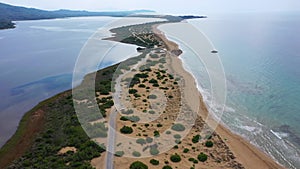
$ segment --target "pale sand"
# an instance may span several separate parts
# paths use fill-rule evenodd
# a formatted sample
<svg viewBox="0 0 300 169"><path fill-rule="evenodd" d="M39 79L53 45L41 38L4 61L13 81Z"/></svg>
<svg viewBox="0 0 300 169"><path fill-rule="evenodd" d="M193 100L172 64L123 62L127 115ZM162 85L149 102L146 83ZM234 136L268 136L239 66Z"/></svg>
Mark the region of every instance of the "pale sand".
<svg viewBox="0 0 300 169"><path fill-rule="evenodd" d="M58 153L59 154L64 154L68 152L69 151L75 152L78 150L74 147L65 147L61 149Z"/></svg>
<svg viewBox="0 0 300 169"><path fill-rule="evenodd" d="M220 135L221 138L226 139L226 144L230 149L236 157L236 161L240 162L245 168L254 169L277 169L284 168L263 152L259 149L247 141L243 138L233 133L223 126L219 124L216 129L216 133ZM176 72L184 77L185 81L185 85L184 93L190 96L194 96L196 92L199 98L200 102L199 115L203 118L201 119L206 119L208 114L209 114L201 95L197 89L195 83L195 81L191 74L184 69L182 65L182 61L177 57L172 57L172 66ZM169 51L178 50L179 48L177 44L168 40L161 32L157 27L160 25L155 25L153 28L155 32L166 44ZM216 122L212 119L210 119L206 122L210 125L216 125ZM199 105L199 104L191 103L198 99L189 99L190 104Z"/></svg>

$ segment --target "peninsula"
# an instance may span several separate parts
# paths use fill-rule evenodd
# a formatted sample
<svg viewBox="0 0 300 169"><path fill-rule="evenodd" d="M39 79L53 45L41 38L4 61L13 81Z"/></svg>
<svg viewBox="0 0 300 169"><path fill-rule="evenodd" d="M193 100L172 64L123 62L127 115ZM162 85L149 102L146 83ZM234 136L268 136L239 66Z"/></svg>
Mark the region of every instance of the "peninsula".
<svg viewBox="0 0 300 169"><path fill-rule="evenodd" d="M197 89L193 77L183 67L179 57L182 52L177 44L167 39L157 27L162 24L183 21L170 16L163 16L169 20L162 22L156 22L117 28L111 30L114 36L106 39L124 43L135 44L144 48L139 48L140 55L90 74L86 75L81 85L72 90L66 91L42 102L24 116L15 135L6 143L0 151L0 168L99 168L134 169L161 168L165 169L180 168L184 169L197 168L232 168L236 169L249 168L271 168L276 169L283 168L272 159L242 138L232 133L221 125L214 131L207 126L204 120L209 113L200 93ZM113 157L108 150L114 149ZM78 106L82 107L81 111L74 109ZM188 123L195 118L195 123ZM115 130L118 134L111 131Z"/></svg>

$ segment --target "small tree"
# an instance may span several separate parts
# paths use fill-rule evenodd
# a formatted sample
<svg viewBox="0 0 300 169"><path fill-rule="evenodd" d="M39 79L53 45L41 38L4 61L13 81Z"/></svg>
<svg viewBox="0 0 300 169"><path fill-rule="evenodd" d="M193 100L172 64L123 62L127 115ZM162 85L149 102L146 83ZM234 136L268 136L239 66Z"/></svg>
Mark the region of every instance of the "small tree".
<svg viewBox="0 0 300 169"><path fill-rule="evenodd" d="M116 155L114 156L121 157L124 155L124 151L118 151L114 154Z"/></svg>
<svg viewBox="0 0 300 169"><path fill-rule="evenodd" d="M123 126L120 130L121 133L126 134L130 134L134 131L133 130L131 127L127 126Z"/></svg>
<svg viewBox="0 0 300 169"><path fill-rule="evenodd" d="M198 160L202 162L205 162L207 159L208 158L206 154L202 153L201 152L198 156Z"/></svg>
<svg viewBox="0 0 300 169"><path fill-rule="evenodd" d="M161 169L172 169L172 167L168 165L166 165Z"/></svg>
<svg viewBox="0 0 300 169"><path fill-rule="evenodd" d="M193 135L192 142L194 143L198 143L200 141L201 137L200 135L195 135L194 137Z"/></svg>
<svg viewBox="0 0 300 169"><path fill-rule="evenodd" d="M151 159L150 162L152 165L159 165L159 161L154 159Z"/></svg>
<svg viewBox="0 0 300 169"><path fill-rule="evenodd" d="M152 143L153 142L153 138L149 137L147 137L146 140L147 143Z"/></svg>
<svg viewBox="0 0 300 169"><path fill-rule="evenodd" d="M131 154L135 157L140 157L141 155L139 152L135 151Z"/></svg>
<svg viewBox="0 0 300 169"><path fill-rule="evenodd" d="M148 166L143 163L139 161L135 161L137 162L133 162L130 166L130 169L148 169Z"/></svg>
<svg viewBox="0 0 300 169"><path fill-rule="evenodd" d="M136 144L137 143L141 145L142 145L146 144L146 140L142 138L140 138L136 140Z"/></svg>
<svg viewBox="0 0 300 169"><path fill-rule="evenodd" d="M155 155L159 154L159 150L157 148L153 147L150 148L150 153L151 155Z"/></svg>
<svg viewBox="0 0 300 169"><path fill-rule="evenodd" d="M173 155L170 157L170 160L173 162L180 162L181 160L180 154L179 156L177 153Z"/></svg>
<svg viewBox="0 0 300 169"><path fill-rule="evenodd" d="M188 153L189 151L188 147L187 149L186 147L183 151L184 153Z"/></svg>
<svg viewBox="0 0 300 169"><path fill-rule="evenodd" d="M172 130L177 131L184 131L185 129L185 128L182 124L178 123L176 124L174 124L171 128Z"/></svg>
<svg viewBox="0 0 300 169"><path fill-rule="evenodd" d="M213 147L213 142L211 141L206 141L205 146L211 148L209 147Z"/></svg>

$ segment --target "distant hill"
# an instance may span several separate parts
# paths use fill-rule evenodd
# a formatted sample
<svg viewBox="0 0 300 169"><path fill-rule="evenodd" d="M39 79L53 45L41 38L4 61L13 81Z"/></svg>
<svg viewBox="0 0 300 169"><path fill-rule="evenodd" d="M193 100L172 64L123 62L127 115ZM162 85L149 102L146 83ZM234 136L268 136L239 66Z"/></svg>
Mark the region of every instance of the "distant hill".
<svg viewBox="0 0 300 169"><path fill-rule="evenodd" d="M0 29L4 29L13 28L15 27L14 23L11 22L13 21L26 20L49 19L59 18L70 17L93 16L107 16L118 17L122 17L135 14L151 12L155 12L154 11L148 10L141 10L125 11L103 12L97 12L81 11L63 10L49 11L32 8L28 8L24 7L14 6L2 3L0 3Z"/></svg>

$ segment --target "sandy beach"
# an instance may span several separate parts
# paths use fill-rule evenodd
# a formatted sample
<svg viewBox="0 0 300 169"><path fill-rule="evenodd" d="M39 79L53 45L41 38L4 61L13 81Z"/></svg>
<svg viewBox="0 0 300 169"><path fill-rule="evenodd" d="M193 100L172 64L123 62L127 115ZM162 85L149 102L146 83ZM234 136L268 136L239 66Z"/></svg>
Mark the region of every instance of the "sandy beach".
<svg viewBox="0 0 300 169"><path fill-rule="evenodd" d="M255 168L256 169L279 169L284 167L279 164L266 154L240 136L233 133L228 129L220 124L216 129L216 133L220 136L225 143L233 153L237 161L242 164L246 168L251 169ZM202 119L206 119L209 113L203 100L200 92L196 89L195 81L191 74L184 69L182 65L182 61L177 57L172 57L172 66L177 71L175 72L185 77L186 85L184 92L188 95L193 95L193 93L197 93L198 97L200 101L199 114ZM153 28L155 32L164 42L167 46L167 49L172 52L173 51L179 51L179 46L175 43L167 39L164 35L158 28L159 25L155 25ZM209 124L216 125L214 119L208 119L206 122ZM192 102L198 99L187 99ZM195 104L194 102L190 104Z"/></svg>

